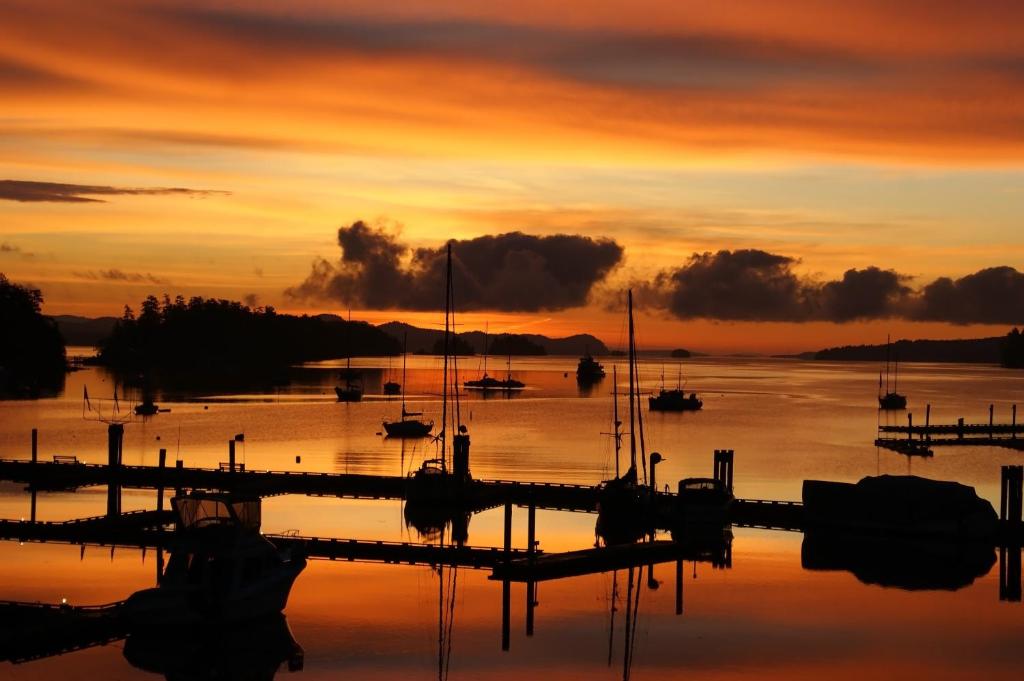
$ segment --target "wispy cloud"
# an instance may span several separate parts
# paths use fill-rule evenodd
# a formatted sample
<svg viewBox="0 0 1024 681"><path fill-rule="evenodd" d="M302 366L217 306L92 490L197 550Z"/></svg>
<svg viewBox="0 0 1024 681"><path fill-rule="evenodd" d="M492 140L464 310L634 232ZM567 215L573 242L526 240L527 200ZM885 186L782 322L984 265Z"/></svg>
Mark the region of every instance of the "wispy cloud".
<svg viewBox="0 0 1024 681"><path fill-rule="evenodd" d="M75 277L88 280L133 283L146 283L158 285L170 285L172 282L149 273L126 272L116 268L111 269L101 270L77 271L73 273Z"/></svg>
<svg viewBox="0 0 1024 681"><path fill-rule="evenodd" d="M0 180L0 200L23 202L101 203L106 201L95 197L100 196L133 195L173 195L197 197L219 194L230 194L224 191L183 188L141 188L123 187L14 180Z"/></svg>

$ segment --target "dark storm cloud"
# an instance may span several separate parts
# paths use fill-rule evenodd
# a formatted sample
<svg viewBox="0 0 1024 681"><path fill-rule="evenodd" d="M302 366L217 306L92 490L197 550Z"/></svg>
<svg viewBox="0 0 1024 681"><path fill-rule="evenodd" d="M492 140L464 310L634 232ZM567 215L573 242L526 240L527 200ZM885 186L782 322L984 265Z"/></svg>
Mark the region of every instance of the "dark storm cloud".
<svg viewBox="0 0 1024 681"><path fill-rule="evenodd" d="M79 272L73 272L73 276L83 279L98 281L105 281L135 283L147 283L159 285L165 285L171 282L148 273L144 273L126 272L116 268L106 270Z"/></svg>
<svg viewBox="0 0 1024 681"><path fill-rule="evenodd" d="M219 42L275 52L287 58L310 53L344 55L352 52L386 56L417 55L478 60L529 67L579 81L641 87L672 87L683 86L746 87L790 81L867 77L882 69L864 57L812 44L708 33L658 34L600 29L572 29L468 20L422 20L384 21L353 17L311 17L272 15L237 9L176 7L153 10L163 19L172 21L186 30L216 38Z"/></svg>
<svg viewBox="0 0 1024 681"><path fill-rule="evenodd" d="M228 194L228 192L182 188L136 188L29 181L11 180L0 180L0 200L25 202L103 203L103 199L92 198L96 196L123 195L168 195L201 196L216 194Z"/></svg>
<svg viewBox="0 0 1024 681"><path fill-rule="evenodd" d="M699 318L728 321L843 322L894 317L914 320L958 323L1017 324L1024 322L1024 274L1009 266L986 269L959 279L940 278L916 291L909 286L911 276L873 266L847 270L841 279L823 282L798 276L793 270L798 261L786 256L752 249L695 254L682 266L659 273L652 282L635 285L639 305L664 309L680 319Z"/></svg>
<svg viewBox="0 0 1024 681"><path fill-rule="evenodd" d="M915 311L915 318L932 321L947 321L959 324L981 323L998 324L1019 324L1024 322L1024 274L1009 266L1003 266L984 269L956 280L946 277L940 278L924 287L920 294Z"/></svg>
<svg viewBox="0 0 1024 681"><path fill-rule="evenodd" d="M732 251L724 250L713 253L694 254L682 267L660 273L651 286L641 287L638 298L643 303L661 304L679 318L706 318L726 320L789 320L806 317L808 308L805 287L793 272L794 259L753 249Z"/></svg>
<svg viewBox="0 0 1024 681"><path fill-rule="evenodd" d="M824 283L813 297L817 299L818 306L816 314L824 319L840 322L862 319L888 317L905 308L911 294L911 289L904 284L911 279L892 270L885 270L871 266L861 270L851 269L845 272L842 279Z"/></svg>
<svg viewBox="0 0 1024 681"><path fill-rule="evenodd" d="M613 240L570 235L535 236L517 232L452 241L454 282L457 308L463 310L479 309L513 311L558 310L585 305L594 285L601 281L622 260L623 248ZM338 230L338 242L343 254L336 264L320 259L315 262L306 281L285 291L291 299L324 300L371 309L435 310L442 306L445 259L445 247L411 249L384 230L359 221Z"/></svg>

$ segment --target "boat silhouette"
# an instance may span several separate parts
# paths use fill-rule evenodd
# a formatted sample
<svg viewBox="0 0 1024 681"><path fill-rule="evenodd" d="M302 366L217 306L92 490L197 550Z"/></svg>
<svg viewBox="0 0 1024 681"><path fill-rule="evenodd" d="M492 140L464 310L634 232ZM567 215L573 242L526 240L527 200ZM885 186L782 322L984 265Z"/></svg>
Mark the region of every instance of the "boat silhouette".
<svg viewBox="0 0 1024 681"><path fill-rule="evenodd" d="M306 566L305 558L277 548L260 533L260 502L258 498L247 498L227 494L194 493L172 498L172 505L178 517L175 544L158 586L134 593L123 604L121 615L130 627L189 625L212 617L226 622L256 618L281 613L285 607L293 582Z"/></svg>
<svg viewBox="0 0 1024 681"><path fill-rule="evenodd" d="M382 426L387 436L397 438L420 438L428 436L434 427L434 421L425 421L414 418L422 415L422 412L411 412L406 409L404 386L401 390L402 401L401 406L401 418L397 421L384 421ZM406 385L407 334L404 335L403 348L402 386Z"/></svg>
<svg viewBox="0 0 1024 681"><path fill-rule="evenodd" d="M883 393L882 371L879 375L878 400L880 410L902 410L906 408L907 400L906 396L898 393L898 358L894 358L891 348L891 338L887 336L885 373L885 388ZM890 367L891 363L893 367L893 379L892 386L890 389Z"/></svg>

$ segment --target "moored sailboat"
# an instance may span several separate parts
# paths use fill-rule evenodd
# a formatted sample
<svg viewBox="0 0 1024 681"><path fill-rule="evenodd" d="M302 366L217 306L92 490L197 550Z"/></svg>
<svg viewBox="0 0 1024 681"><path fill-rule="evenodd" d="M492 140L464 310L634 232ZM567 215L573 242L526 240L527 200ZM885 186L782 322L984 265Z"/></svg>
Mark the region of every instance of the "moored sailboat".
<svg viewBox="0 0 1024 681"><path fill-rule="evenodd" d="M402 399L401 410L401 418L397 421L384 421L382 425L388 437L403 438L422 438L430 434L434 425L433 421L424 421L413 417L422 416L422 412L411 412L406 409L405 393L406 377L407 333L403 345L402 387L401 392Z"/></svg>
<svg viewBox="0 0 1024 681"><path fill-rule="evenodd" d="M885 375L885 391L883 395L882 371L879 375L878 402L880 410L902 410L906 408L907 400L906 396L898 393L898 360L894 358L891 348L891 338L887 336ZM890 390L890 359L895 359L894 365L892 388Z"/></svg>

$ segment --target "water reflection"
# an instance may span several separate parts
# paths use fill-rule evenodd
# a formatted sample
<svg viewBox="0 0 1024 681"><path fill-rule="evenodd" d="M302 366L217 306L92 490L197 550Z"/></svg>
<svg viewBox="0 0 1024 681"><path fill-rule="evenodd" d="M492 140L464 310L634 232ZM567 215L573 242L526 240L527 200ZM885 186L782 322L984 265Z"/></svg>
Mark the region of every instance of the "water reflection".
<svg viewBox="0 0 1024 681"><path fill-rule="evenodd" d="M804 537L801 554L801 566L807 570L841 570L850 572L862 583L909 590L946 590L953 591L967 587L990 572L996 561L996 552L991 544L906 538L885 538L843 533L810 532Z"/></svg>

